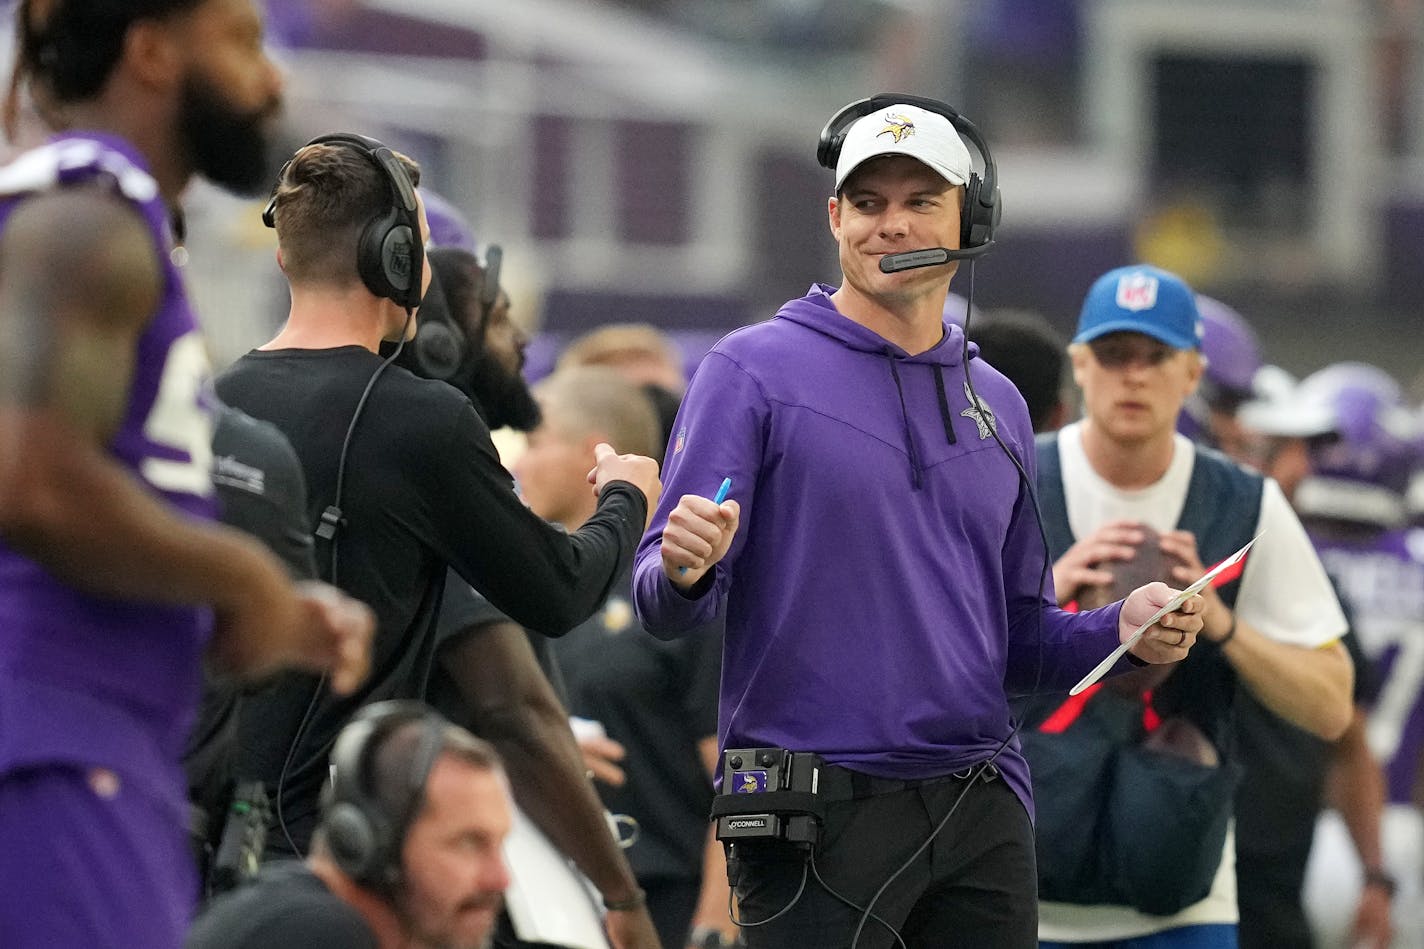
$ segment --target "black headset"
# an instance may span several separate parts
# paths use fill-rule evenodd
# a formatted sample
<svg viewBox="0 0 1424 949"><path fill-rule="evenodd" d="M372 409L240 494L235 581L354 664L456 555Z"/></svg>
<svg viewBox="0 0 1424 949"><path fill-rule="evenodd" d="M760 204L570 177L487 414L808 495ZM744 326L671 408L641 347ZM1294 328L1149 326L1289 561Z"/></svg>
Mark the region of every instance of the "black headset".
<svg viewBox="0 0 1424 949"><path fill-rule="evenodd" d="M390 186L391 202L388 208L365 225L360 235L357 248L357 270L367 288L377 297L390 300L411 311L421 303L424 247L420 234L419 215L415 189L406 171L389 147L372 138L354 133L343 133L321 135L302 147L320 144L344 145L364 155L379 168ZM283 166L262 217L265 225L274 229L278 189L291 164L291 158Z"/></svg>
<svg viewBox="0 0 1424 949"><path fill-rule="evenodd" d="M990 245L1001 214L1001 207L995 162L982 135L973 123L944 102L926 97L897 93L883 93L848 104L834 115L822 130L817 147L817 160L824 168L835 170L847 133L855 121L880 109L901 105L911 105L944 116L961 136L969 141L979 153L984 168L982 177L972 171L967 182L961 225L961 250L969 250Z"/></svg>
<svg viewBox="0 0 1424 949"><path fill-rule="evenodd" d="M334 776L324 800L322 826L330 855L339 868L356 882L380 894L389 895L401 880L401 851L405 836L422 802L428 777L443 748L449 722L425 704L411 700L387 700L364 707L341 732L330 756ZM381 803L374 789L377 752L391 735L410 723L419 724L421 733L401 799L393 809Z"/></svg>
<svg viewBox="0 0 1424 949"><path fill-rule="evenodd" d="M452 312L448 297L438 285L438 277L432 269L432 290L420 311L416 335L411 343L411 356L422 376L443 381L452 380L471 353L468 337L461 325L462 314ZM480 332L484 331L490 312L498 298L502 251L500 245L489 245L482 262L484 274L478 298L481 314Z"/></svg>

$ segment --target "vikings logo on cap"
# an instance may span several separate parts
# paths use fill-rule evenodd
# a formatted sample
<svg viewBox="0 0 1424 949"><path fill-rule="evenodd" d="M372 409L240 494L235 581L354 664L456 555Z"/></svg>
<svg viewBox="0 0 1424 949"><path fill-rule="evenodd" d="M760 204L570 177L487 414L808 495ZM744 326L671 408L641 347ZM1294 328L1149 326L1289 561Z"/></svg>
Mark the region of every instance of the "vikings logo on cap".
<svg viewBox="0 0 1424 949"><path fill-rule="evenodd" d="M912 120L901 114L887 112L885 116L886 126L876 134L877 138L883 135L890 135L895 143L900 143L904 138L915 134L915 126Z"/></svg>
<svg viewBox="0 0 1424 949"><path fill-rule="evenodd" d="M1135 271L1123 276L1118 283L1116 298L1117 305L1126 310L1136 312L1150 309L1156 304L1158 285L1158 278L1141 271Z"/></svg>

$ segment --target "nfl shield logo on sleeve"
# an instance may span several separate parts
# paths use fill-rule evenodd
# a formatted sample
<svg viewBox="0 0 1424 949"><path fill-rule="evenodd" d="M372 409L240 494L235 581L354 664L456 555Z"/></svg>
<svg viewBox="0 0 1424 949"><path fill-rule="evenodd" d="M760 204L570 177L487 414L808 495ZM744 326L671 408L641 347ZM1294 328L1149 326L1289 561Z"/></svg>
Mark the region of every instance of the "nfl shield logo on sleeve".
<svg viewBox="0 0 1424 949"><path fill-rule="evenodd" d="M1116 296L1116 303L1121 308L1133 312L1151 309L1155 306L1157 298L1158 282L1157 277L1141 272L1134 272L1124 276L1119 280Z"/></svg>

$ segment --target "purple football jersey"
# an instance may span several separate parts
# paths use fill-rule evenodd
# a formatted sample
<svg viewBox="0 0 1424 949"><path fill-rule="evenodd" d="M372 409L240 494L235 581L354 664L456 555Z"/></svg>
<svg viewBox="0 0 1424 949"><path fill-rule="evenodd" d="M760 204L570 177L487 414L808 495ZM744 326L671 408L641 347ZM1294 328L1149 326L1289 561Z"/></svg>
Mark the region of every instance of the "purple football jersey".
<svg viewBox="0 0 1424 949"><path fill-rule="evenodd" d="M1387 771L1390 802L1409 803L1424 746L1424 558L1417 538L1413 544L1408 531L1392 530L1368 539L1345 539L1316 533L1312 536L1323 563L1339 585L1345 601L1353 611L1354 629L1361 645L1372 664L1374 686L1369 697L1370 712L1367 727L1369 745Z"/></svg>
<svg viewBox="0 0 1424 949"><path fill-rule="evenodd" d="M65 585L40 565L0 543L0 775L28 765L57 762L110 767L178 809L183 805L178 758L201 691L201 655L211 631L211 611L89 595ZM27 196L73 185L102 186L131 203L147 223L163 272L162 301L138 341L124 419L108 448L113 458L169 503L196 518L212 518L216 512L210 477L211 439L208 359L178 271L171 259L172 243L165 204L137 152L123 140L99 134L70 134L27 153L0 170L0 228Z"/></svg>

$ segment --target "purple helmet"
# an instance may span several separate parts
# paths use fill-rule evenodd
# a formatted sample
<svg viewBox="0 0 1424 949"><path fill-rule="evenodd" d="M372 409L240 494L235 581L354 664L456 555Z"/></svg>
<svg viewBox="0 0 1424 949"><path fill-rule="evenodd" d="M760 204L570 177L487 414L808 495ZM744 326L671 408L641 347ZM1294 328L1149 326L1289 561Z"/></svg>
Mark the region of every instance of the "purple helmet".
<svg viewBox="0 0 1424 949"><path fill-rule="evenodd" d="M445 198L427 188L421 188L421 195L424 203L430 231L430 242L433 246L458 248L476 254L476 244L472 228L462 213Z"/></svg>
<svg viewBox="0 0 1424 949"><path fill-rule="evenodd" d="M1202 351L1208 361L1205 376L1216 388L1232 394L1238 402L1251 396L1253 380L1263 361L1256 333L1239 313L1217 300L1198 293L1197 304L1203 323Z"/></svg>
<svg viewBox="0 0 1424 949"><path fill-rule="evenodd" d="M1294 500L1302 516L1346 521L1384 528L1398 527L1404 520L1404 495L1416 453L1414 445L1414 425L1397 382L1381 368L1358 362L1343 362L1326 367L1303 380L1299 388L1300 399L1330 406L1335 414L1337 440L1311 445L1312 475L1302 483Z"/></svg>
<svg viewBox="0 0 1424 949"><path fill-rule="evenodd" d="M1192 440L1211 445L1215 442L1210 430L1210 413L1213 409L1231 414L1245 401L1253 396L1252 381L1264 363L1256 333L1239 313L1217 300L1198 293L1196 298L1203 334L1200 348L1208 363L1197 391L1187 402L1178 418L1177 430Z"/></svg>

